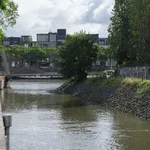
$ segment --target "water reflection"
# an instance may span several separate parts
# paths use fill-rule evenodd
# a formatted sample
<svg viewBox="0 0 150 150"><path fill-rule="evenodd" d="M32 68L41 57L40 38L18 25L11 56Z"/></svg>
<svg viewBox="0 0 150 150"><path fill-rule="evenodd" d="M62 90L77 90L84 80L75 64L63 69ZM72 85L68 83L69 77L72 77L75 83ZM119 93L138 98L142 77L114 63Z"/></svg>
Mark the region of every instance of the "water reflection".
<svg viewBox="0 0 150 150"><path fill-rule="evenodd" d="M26 109L31 109L36 105L37 108L40 109L49 109L56 107L60 107L64 105L64 101L66 101L72 97L69 95L59 95L51 93L52 94L46 95L41 95L35 94L37 95L26 94L22 94L14 92L10 90L8 91L9 90L5 91L4 90L3 94L2 94L4 98L5 96L5 101L2 105L3 107L3 111L10 109L10 111Z"/></svg>
<svg viewBox="0 0 150 150"><path fill-rule="evenodd" d="M117 113L115 116L116 123L115 130L119 131L118 132L117 136L116 134L116 139L117 139L119 144L122 145L125 150L132 149L141 150L148 150L150 145L150 124L149 122L145 122L136 118L137 117L129 116L131 115L119 114Z"/></svg>
<svg viewBox="0 0 150 150"><path fill-rule="evenodd" d="M71 143L75 149L81 148L79 149L92 149L96 150L101 149L103 150L108 149L115 149L120 146L115 142L114 136L115 132L113 129L113 122L114 124L113 115L109 112L105 111L98 106L85 106L87 107L82 106L82 107L73 107L65 109L61 112L62 116L63 123L67 138Z"/></svg>
<svg viewBox="0 0 150 150"><path fill-rule="evenodd" d="M132 116L113 112L98 105L88 105L75 99L77 98L70 95L60 95L52 93L42 94L41 91L46 92L57 87L63 83L59 81L39 82L32 81L24 82L12 82L12 89L3 91L0 92L0 97L2 102L3 112L11 112L13 115L13 125L11 129L11 150L79 150L137 150L145 150L149 149L150 143L150 123L142 121Z"/></svg>

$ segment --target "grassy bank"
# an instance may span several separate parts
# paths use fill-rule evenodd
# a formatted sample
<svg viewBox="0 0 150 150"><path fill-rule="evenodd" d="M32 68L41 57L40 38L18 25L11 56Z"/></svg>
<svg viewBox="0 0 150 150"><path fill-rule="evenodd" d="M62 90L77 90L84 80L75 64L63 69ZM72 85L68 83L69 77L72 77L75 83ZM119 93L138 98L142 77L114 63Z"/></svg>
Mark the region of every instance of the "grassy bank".
<svg viewBox="0 0 150 150"><path fill-rule="evenodd" d="M131 114L143 119L148 120L150 121L150 99L149 101L150 93L150 80L145 80L134 78L116 78L112 77L107 79L98 77L100 78L89 78L88 80L81 82L73 82L62 88L63 89L59 88L65 93L74 94L75 92L77 96L79 101L83 102L83 104L101 104L101 105L111 109L117 110L120 112Z"/></svg>
<svg viewBox="0 0 150 150"><path fill-rule="evenodd" d="M147 92L148 91L150 91L150 80L144 80L136 78L117 78L111 77L111 78L104 80L103 80L99 78L93 78L89 79L89 81L94 83L95 82L99 82L99 86L102 87L123 87L121 88L126 87L132 87L138 89L136 90L137 94L143 94Z"/></svg>

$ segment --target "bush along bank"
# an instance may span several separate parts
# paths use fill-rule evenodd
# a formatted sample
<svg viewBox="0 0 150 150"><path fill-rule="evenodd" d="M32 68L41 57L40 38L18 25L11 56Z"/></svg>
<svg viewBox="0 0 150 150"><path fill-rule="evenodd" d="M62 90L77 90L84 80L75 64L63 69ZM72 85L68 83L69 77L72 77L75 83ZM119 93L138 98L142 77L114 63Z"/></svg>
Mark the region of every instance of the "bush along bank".
<svg viewBox="0 0 150 150"><path fill-rule="evenodd" d="M148 120L150 121L150 81L148 80L144 80L133 78L123 78L125 79L117 78L111 78L103 80L102 80L98 78L93 78L85 81L81 83L76 82L69 84L64 89L62 88L61 90L66 93L70 94L74 94L78 95L79 99L85 102L92 103L97 103L109 108L117 110L121 112L127 113L138 116L139 117L143 119Z"/></svg>

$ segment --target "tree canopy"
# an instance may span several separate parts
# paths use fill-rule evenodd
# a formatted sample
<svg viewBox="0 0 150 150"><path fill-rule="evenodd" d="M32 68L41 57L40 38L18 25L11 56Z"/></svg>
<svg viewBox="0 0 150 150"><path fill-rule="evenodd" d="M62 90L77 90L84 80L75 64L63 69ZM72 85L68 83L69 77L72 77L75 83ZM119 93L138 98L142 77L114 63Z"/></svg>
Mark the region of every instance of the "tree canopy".
<svg viewBox="0 0 150 150"><path fill-rule="evenodd" d="M17 5L11 0L0 0L0 40L1 42L4 37L4 34L3 29L7 29L10 25L12 27L15 23L16 25L16 19L18 16L18 5Z"/></svg>
<svg viewBox="0 0 150 150"><path fill-rule="evenodd" d="M18 45L14 45L10 47L8 47L0 46L0 51L1 49L5 50L7 56L9 61L18 61L24 63L22 62L26 62L28 63L32 66L34 66L38 64L39 66L43 64L44 62L46 65L50 65L50 63L53 63L54 66L57 62L58 56L58 49L54 47L44 48L39 47L41 46L36 45L32 47L28 48L27 48L23 46Z"/></svg>
<svg viewBox="0 0 150 150"><path fill-rule="evenodd" d="M111 19L111 23L109 27L109 36L111 47L113 54L113 55L118 62L118 64L123 64L132 63L132 64L136 62L139 63L150 63L150 52L149 54L150 48L150 0L115 0L115 5L113 10Z"/></svg>
<svg viewBox="0 0 150 150"><path fill-rule="evenodd" d="M66 41L63 44L59 49L60 60L60 64L61 72L64 76L69 78L71 77L75 77L76 79L80 81L85 79L87 76L87 71L92 67L92 63L96 61L98 49L98 47L91 39L90 35L89 35L84 32L79 32L81 33L76 33L73 35L67 35Z"/></svg>
<svg viewBox="0 0 150 150"><path fill-rule="evenodd" d="M108 58L112 58L113 57L112 50L110 46L104 47L102 47L98 46L97 60L107 60Z"/></svg>

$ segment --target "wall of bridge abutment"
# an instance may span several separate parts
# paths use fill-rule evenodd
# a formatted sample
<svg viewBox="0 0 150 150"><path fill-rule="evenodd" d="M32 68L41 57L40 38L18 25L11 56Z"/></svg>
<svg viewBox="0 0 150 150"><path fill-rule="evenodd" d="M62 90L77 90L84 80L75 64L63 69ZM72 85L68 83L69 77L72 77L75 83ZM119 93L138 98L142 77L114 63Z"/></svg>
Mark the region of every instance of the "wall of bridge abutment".
<svg viewBox="0 0 150 150"><path fill-rule="evenodd" d="M10 86L10 80L5 77L7 76L0 76L0 90L3 90L5 88L9 88Z"/></svg>
<svg viewBox="0 0 150 150"><path fill-rule="evenodd" d="M0 76L0 90L3 90L5 86L5 76Z"/></svg>

